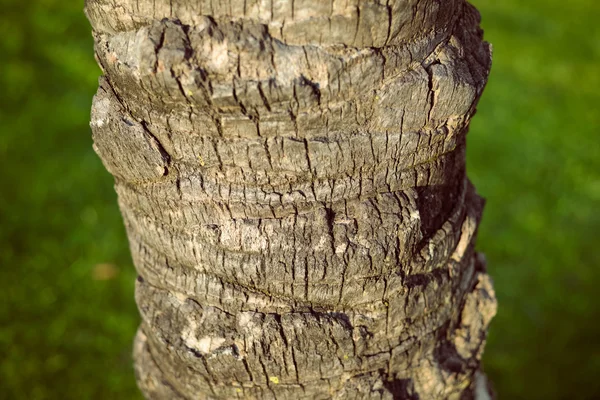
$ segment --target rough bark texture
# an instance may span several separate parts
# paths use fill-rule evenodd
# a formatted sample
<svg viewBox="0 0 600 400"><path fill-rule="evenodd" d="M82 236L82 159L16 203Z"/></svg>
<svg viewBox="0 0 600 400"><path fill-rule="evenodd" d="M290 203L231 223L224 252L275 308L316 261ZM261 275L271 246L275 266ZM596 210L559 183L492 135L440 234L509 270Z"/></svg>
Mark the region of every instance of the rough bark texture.
<svg viewBox="0 0 600 400"><path fill-rule="evenodd" d="M473 250L474 239L483 203L465 176L465 134L491 67L489 47L482 39L477 10L460 0L87 0L86 12L93 26L97 58L104 72L91 112L95 149L114 178L135 264L139 272L136 297L143 320L135 344L136 372L141 391L150 399L489 399L480 363L487 327L497 305L482 257Z"/></svg>

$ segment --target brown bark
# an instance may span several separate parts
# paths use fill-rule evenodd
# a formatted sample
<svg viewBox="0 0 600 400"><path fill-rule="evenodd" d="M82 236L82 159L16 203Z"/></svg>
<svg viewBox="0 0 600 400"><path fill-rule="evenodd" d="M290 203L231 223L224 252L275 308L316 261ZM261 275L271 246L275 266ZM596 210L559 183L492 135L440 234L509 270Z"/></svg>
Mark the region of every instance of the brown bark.
<svg viewBox="0 0 600 400"><path fill-rule="evenodd" d="M87 0L86 12L93 26L97 58L104 72L91 112L95 149L114 178L135 264L139 274L136 296L143 321L135 342L136 374L143 393L150 399L328 399L486 399L487 387L479 366L487 329L496 307L494 293L481 256L474 251L474 240L483 204L465 176L465 134L490 68L490 51L480 32L478 12L462 0L212 0Z"/></svg>

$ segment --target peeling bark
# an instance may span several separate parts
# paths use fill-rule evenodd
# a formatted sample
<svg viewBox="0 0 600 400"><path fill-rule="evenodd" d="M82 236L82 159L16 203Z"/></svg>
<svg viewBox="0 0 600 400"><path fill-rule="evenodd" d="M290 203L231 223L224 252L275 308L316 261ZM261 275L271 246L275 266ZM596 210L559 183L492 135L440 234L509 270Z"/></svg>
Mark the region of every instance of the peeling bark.
<svg viewBox="0 0 600 400"><path fill-rule="evenodd" d="M140 388L148 399L486 399L490 396L480 363L488 325L496 310L494 292L481 255L474 252L474 242L483 204L465 175L465 134L490 70L490 49L482 39L477 10L462 0L294 0L157 0L87 0L86 13L93 26L97 59L104 73L93 103L91 122L95 150L113 175L138 277L136 297L143 321L135 341L136 374Z"/></svg>

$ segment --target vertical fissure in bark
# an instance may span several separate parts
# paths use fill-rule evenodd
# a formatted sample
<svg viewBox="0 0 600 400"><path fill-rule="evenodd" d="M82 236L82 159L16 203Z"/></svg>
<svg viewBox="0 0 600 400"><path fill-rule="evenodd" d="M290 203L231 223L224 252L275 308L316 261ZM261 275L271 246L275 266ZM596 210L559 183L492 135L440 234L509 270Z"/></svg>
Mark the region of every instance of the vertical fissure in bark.
<svg viewBox="0 0 600 400"><path fill-rule="evenodd" d="M462 0L331 1L305 0L301 4L292 0L247 1L87 0L86 13L93 26L96 56L104 74L93 102L91 121L95 150L113 176L137 272L136 297L142 320L134 345L136 377L143 394L150 399L485 399L490 395L480 366L488 326L497 306L483 257L474 251L474 244L483 204L465 174L465 135L490 70L490 48L482 39L477 10Z"/></svg>

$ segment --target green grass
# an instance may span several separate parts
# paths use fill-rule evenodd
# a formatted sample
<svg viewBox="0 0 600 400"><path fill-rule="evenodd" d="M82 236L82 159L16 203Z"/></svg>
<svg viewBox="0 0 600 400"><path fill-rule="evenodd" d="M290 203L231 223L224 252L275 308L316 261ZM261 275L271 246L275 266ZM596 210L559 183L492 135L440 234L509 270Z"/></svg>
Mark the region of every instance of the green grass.
<svg viewBox="0 0 600 400"><path fill-rule="evenodd" d="M478 242L478 248L486 253L499 301L499 313L493 322L484 361L502 399L600 399L600 307L597 296L600 279L600 257L598 251L600 231L600 146L599 142L600 114L598 110L600 83L600 31L597 20L600 13L600 3L590 0L560 1L476 0L475 4L482 12L486 39L494 44L494 62L488 86L472 124L468 152L468 170L479 191L488 200Z"/></svg>
<svg viewBox="0 0 600 400"><path fill-rule="evenodd" d="M24 2L16 1L2 3L0 30L2 62L0 80L0 285L0 399L140 399L135 385L131 361L131 343L138 321L133 296L133 282L135 278L110 176L105 171L93 152L88 123L90 106L100 72L93 58L93 45L88 24L82 13L83 3L57 0ZM111 271L118 274L114 279L95 279L94 271L100 264L112 264Z"/></svg>
<svg viewBox="0 0 600 400"><path fill-rule="evenodd" d="M486 253L500 304L498 316L494 319L484 362L502 399L600 399L600 307L596 299L600 278L600 258L597 248L600 229L600 147L597 142L600 119L600 32L597 21L600 5L592 0L474 1L482 12L486 38L494 44L494 64L491 78L470 132L468 164L471 178L488 201L477 246ZM130 349L138 318L133 299L134 273L110 177L92 150L88 124L90 104L99 71L94 62L89 27L82 13L83 2L52 0L2 0L0 23L0 211L0 399L139 399L131 365ZM99 276L105 263L109 275Z"/></svg>

